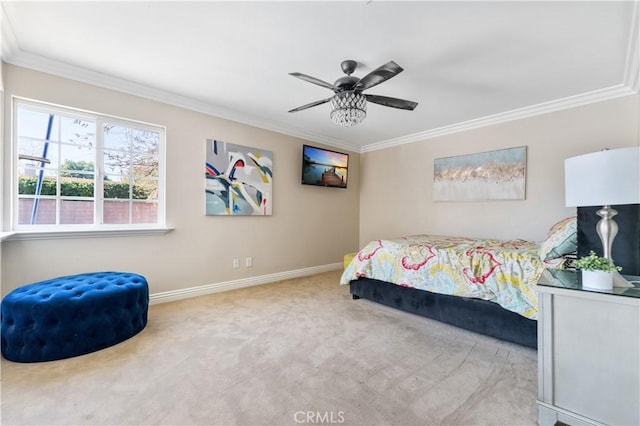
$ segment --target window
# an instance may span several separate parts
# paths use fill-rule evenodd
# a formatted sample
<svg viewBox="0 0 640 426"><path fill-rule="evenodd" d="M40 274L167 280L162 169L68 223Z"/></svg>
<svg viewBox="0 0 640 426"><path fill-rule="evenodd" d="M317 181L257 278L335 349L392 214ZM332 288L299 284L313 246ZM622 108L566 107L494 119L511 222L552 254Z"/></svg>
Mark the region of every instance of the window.
<svg viewBox="0 0 640 426"><path fill-rule="evenodd" d="M14 126L16 171L15 176L13 230L49 230L63 228L67 229L164 227L163 169L164 129L163 127L14 98Z"/></svg>

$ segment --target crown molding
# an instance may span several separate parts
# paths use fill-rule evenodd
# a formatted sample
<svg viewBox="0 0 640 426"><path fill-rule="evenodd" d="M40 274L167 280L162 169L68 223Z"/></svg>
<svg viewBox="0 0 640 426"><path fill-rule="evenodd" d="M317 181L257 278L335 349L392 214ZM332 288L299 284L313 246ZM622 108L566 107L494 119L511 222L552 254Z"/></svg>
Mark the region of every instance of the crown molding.
<svg viewBox="0 0 640 426"><path fill-rule="evenodd" d="M369 152L401 145L425 140L493 125L563 110L635 94L633 89L622 84L585 93L539 104L479 118L414 134L362 146L361 152Z"/></svg>

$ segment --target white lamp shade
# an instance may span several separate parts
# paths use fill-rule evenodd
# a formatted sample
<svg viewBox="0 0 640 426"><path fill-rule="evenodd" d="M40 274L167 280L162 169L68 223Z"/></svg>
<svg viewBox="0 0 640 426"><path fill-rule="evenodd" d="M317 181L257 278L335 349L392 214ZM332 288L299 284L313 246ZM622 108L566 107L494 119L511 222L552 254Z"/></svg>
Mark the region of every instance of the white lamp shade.
<svg viewBox="0 0 640 426"><path fill-rule="evenodd" d="M640 203L640 147L625 148L600 151L565 159L565 198L567 207L580 206L596 206L634 204Z"/></svg>

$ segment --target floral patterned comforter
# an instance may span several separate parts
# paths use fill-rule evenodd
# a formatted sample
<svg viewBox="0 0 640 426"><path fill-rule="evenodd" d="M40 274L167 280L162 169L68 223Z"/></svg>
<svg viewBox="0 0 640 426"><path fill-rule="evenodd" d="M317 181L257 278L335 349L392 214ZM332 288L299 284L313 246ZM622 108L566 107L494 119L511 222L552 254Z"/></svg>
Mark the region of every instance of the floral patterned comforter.
<svg viewBox="0 0 640 426"><path fill-rule="evenodd" d="M543 262L538 255L540 247L537 243L521 240L502 241L425 235L417 235L397 239L372 241L360 250L342 274L341 285L361 277L365 277L437 293L483 299L497 303L504 308L531 319L537 319L537 305L536 284L544 268L561 268L564 262L563 258Z"/></svg>

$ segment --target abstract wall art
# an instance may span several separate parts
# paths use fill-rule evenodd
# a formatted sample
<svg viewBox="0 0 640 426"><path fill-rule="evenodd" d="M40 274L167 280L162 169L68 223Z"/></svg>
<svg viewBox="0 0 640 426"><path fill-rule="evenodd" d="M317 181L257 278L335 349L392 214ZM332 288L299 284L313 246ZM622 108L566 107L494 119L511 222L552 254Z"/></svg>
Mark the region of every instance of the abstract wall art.
<svg viewBox="0 0 640 426"><path fill-rule="evenodd" d="M258 215L263 216L272 215L273 197L272 189L273 169L273 153L266 150L237 145L211 139L206 139L206 169L205 173L206 181L206 215Z"/></svg>
<svg viewBox="0 0 640 426"><path fill-rule="evenodd" d="M434 201L468 201L491 200L525 200L526 160L526 147L518 147L493 151L436 159L434 161Z"/></svg>

